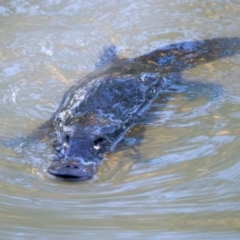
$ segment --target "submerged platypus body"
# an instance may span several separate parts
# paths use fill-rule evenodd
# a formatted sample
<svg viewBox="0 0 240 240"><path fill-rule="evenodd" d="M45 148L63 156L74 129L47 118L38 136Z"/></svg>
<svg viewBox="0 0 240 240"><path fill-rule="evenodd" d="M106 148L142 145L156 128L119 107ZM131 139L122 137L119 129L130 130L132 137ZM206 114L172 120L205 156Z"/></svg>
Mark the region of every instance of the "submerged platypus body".
<svg viewBox="0 0 240 240"><path fill-rule="evenodd" d="M197 65L206 63L224 57L231 56L240 52L240 38L219 38L207 40L191 42L184 42L173 44L136 58L130 59L123 59L113 58L106 66L106 64L80 81L66 92L62 101L59 107L50 120L53 128L54 142L54 147L56 150L56 156L48 170L49 173L56 176L66 178L77 178L80 180L85 180L94 176L103 157L103 154L113 150L117 144L127 132L131 128L136 124L140 116L151 104L161 91L167 87L169 79L173 78L174 74L193 67Z"/></svg>

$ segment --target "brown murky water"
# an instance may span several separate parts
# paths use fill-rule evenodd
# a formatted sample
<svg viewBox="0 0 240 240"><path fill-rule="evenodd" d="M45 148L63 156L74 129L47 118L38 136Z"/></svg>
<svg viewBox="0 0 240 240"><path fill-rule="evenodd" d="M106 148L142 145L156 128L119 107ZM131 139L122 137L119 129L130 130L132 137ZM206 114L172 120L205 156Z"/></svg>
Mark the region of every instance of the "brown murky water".
<svg viewBox="0 0 240 240"><path fill-rule="evenodd" d="M240 128L240 55L197 67L190 71L184 72L184 78L192 83L184 93L172 97L164 108L160 98L145 115L145 125L136 127L128 136L125 144L121 144L114 153L108 154L94 179L81 183L71 183L57 180L45 173L53 152L48 138L38 142L32 142L23 147L21 141L12 148L0 145L0 239L175 239L240 239L240 159L239 154L240 142L239 138ZM148 0L128 1L30 0L0 2L0 114L0 134L2 139L23 137L30 133L51 116L57 107L64 92L77 80L94 70L94 66L103 48L111 44L116 45L120 56L131 57L140 55L162 46L179 41L204 39L213 37L240 36L240 1L200 1L194 0L178 1ZM217 91L214 84L221 86Z"/></svg>

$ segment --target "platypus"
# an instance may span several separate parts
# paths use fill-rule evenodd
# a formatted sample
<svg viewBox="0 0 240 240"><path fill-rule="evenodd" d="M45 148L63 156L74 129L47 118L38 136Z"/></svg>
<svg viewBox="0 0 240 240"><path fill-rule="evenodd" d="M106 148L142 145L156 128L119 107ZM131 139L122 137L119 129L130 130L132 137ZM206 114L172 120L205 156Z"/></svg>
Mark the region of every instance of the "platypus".
<svg viewBox="0 0 240 240"><path fill-rule="evenodd" d="M75 178L79 180L86 180L92 178L95 174L99 165L103 158L103 154L112 151L124 136L138 121L142 113L148 109L156 98L169 84L169 79L173 78L174 74L217 59L234 55L240 52L240 38L235 37L231 38L217 38L205 40L181 42L164 47L135 58L125 59L120 59L115 56L108 63L100 64L98 69L79 81L66 92L59 107L50 119L54 141L53 145L56 152L55 158L49 167L48 172L55 176L65 178Z"/></svg>

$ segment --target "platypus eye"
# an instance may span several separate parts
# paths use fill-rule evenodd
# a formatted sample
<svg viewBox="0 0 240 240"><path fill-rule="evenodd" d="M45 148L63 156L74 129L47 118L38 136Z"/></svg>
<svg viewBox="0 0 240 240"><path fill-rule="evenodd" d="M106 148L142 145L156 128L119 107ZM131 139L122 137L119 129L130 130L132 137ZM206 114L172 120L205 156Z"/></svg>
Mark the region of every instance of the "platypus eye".
<svg viewBox="0 0 240 240"><path fill-rule="evenodd" d="M67 133L64 137L65 142L68 144L70 141L70 135L68 134Z"/></svg>
<svg viewBox="0 0 240 240"><path fill-rule="evenodd" d="M94 139L93 146L95 150L100 150L101 146L101 145L104 141L104 138L102 137L97 138L95 141Z"/></svg>

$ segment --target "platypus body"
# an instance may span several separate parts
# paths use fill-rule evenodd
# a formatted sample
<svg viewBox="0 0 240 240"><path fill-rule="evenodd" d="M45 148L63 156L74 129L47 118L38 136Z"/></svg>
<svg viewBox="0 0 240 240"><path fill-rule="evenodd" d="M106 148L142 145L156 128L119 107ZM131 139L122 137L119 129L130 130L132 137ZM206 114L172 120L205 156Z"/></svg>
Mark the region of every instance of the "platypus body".
<svg viewBox="0 0 240 240"><path fill-rule="evenodd" d="M174 74L194 67L197 65L213 61L223 57L232 56L240 52L240 38L237 37L233 38L217 38L208 40L189 42L183 42L170 45L133 59L119 59L114 56L107 64L103 63L101 67L78 82L66 92L58 109L50 119L54 141L53 145L56 150L56 156L48 170L49 173L58 177L67 178L76 178L80 180L86 180L92 178L103 158L103 154L112 151L118 143L124 136L138 121L141 114L146 111L154 100L169 84L169 79L173 78Z"/></svg>

